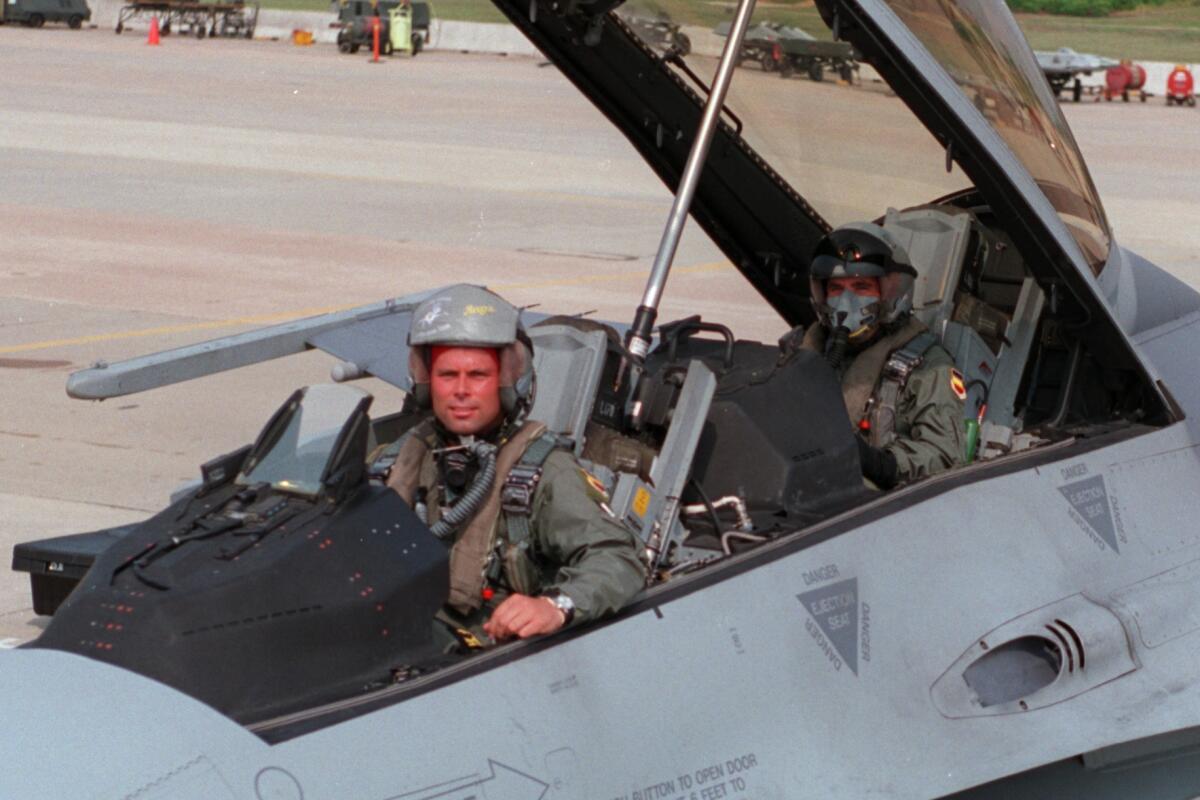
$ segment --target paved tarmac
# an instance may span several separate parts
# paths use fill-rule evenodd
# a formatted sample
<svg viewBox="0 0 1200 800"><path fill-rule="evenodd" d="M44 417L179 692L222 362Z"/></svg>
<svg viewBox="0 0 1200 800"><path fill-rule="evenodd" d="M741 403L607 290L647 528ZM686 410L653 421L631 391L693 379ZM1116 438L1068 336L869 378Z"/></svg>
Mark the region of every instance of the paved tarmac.
<svg viewBox="0 0 1200 800"><path fill-rule="evenodd" d="M100 359L111 361L460 280L489 284L517 302L628 321L639 298L672 199L620 135L553 69L532 58L434 53L378 65L319 46L171 38L158 48L104 31L32 30L0 26L0 555L0 648L34 637L42 624L31 613L26 577L5 571L13 543L145 518L206 459L250 441L273 409L297 386L327 380L331 358L315 352L105 403L68 401L63 390L67 374ZM1200 287L1199 112L1146 105L1083 104L1066 109L1121 241ZM907 111L885 91L781 79L742 69L736 86L745 100L785 92L800 102L771 110L763 128L822 130L824 112L869 108L870 124L830 126L829 146L788 158L790 179L800 188L807 169L814 176L805 193L832 221L877 216L888 206L935 198L934 185L879 145L896 146ZM666 294L663 319L695 314L730 324L743 337L773 340L786 328L694 225L688 226ZM398 391L370 380L378 412L399 406ZM938 158L937 146L916 130L926 156Z"/></svg>

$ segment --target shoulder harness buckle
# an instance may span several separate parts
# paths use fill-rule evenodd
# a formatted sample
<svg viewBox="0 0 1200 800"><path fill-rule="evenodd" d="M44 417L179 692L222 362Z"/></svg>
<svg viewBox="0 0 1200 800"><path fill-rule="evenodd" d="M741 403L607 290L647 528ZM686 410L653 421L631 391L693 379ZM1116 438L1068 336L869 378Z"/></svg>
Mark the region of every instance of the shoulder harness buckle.
<svg viewBox="0 0 1200 800"><path fill-rule="evenodd" d="M868 426L864 429L870 431L868 438L873 447L884 447L891 443L895 437L896 407L912 373L923 363L925 354L936 342L936 337L925 330L889 356L883 367L880 384L867 409Z"/></svg>
<svg viewBox="0 0 1200 800"><path fill-rule="evenodd" d="M897 382L903 389L911 375L923 362L925 353L936 343L936 338L930 333L926 331L918 335L904 346L891 354L885 364L883 370L883 379Z"/></svg>
<svg viewBox="0 0 1200 800"><path fill-rule="evenodd" d="M534 493L542 475L541 465L537 466L519 463L511 469L506 477L500 496L501 508L505 514L517 514L525 516L529 516L531 512Z"/></svg>
<svg viewBox="0 0 1200 800"><path fill-rule="evenodd" d="M504 515L510 541L514 544L523 545L530 535L530 520L535 493L543 473L543 465L553 450L561 445L559 438L552 433L546 433L531 443L516 464L509 471L501 491L500 499L501 509Z"/></svg>

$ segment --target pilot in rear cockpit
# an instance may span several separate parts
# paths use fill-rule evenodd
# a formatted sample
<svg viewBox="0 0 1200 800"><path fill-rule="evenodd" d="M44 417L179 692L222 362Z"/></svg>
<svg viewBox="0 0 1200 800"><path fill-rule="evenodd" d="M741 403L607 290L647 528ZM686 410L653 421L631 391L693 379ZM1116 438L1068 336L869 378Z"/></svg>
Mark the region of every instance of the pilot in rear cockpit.
<svg viewBox="0 0 1200 800"><path fill-rule="evenodd" d="M900 483L940 472L965 462L964 409L965 385L950 356L912 312L916 272L906 252L883 227L869 223L851 223L828 233L818 244L810 265L811 299L819 320L806 331L793 331L783 343L822 353L838 374L850 420L856 426L864 476L877 487L886 490Z"/></svg>
<svg viewBox="0 0 1200 800"><path fill-rule="evenodd" d="M495 641L545 634L619 610L644 586L646 572L632 533L612 518L602 484L583 469L569 450L543 424L525 420L533 401L534 383L531 344L519 322L519 311L497 295L477 286L457 285L426 300L414 310L409 337L413 400L432 413L402 438L387 481L451 548L449 601L438 618L461 646L475 648L488 636Z"/></svg>

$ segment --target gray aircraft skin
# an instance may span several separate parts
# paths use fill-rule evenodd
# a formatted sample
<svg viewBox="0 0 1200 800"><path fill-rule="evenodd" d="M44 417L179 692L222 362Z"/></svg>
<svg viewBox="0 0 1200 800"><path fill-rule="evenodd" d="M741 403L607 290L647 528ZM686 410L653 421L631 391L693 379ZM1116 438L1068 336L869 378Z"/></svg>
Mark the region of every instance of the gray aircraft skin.
<svg viewBox="0 0 1200 800"><path fill-rule="evenodd" d="M1031 52L1001 0L956 3L833 0L819 4L827 23L871 63L971 180L975 190L886 218L931 253L958 220L983 221L1018 253L1025 280L996 372L996 394L1015 397L1035 367L1030 343L1038 324L1052 319L1074 344L1062 368L1061 410L1022 430L1022 404L987 410L1028 446L880 494L856 507L650 587L617 617L538 640L504 645L427 676L282 717L243 725L175 689L94 659L47 648L0 652L1 797L209 800L682 800L898 797L1190 798L1200 794L1200 669L1200 456L1200 295L1112 241L1083 160ZM501 10L617 125L671 188L679 180L690 136L661 136L665 130L694 131L702 102L666 63L599 4L496 1ZM811 322L805 275L808 254L826 227L819 214L722 123L691 211L694 218L780 314L795 324ZM365 371L402 386L404 357L378 341L397 342L422 294L77 373L68 388L75 397L113 397L317 347L337 355L341 379ZM1124 381L1118 406L1086 410L1073 402L1101 377ZM1071 180L1068 186L1046 177L1046 163Z"/></svg>

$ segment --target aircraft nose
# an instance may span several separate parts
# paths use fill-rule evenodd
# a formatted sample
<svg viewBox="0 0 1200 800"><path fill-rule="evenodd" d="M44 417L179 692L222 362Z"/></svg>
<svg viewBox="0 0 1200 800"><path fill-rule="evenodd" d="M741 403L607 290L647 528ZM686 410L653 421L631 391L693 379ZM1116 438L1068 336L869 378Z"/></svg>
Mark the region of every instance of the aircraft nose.
<svg viewBox="0 0 1200 800"><path fill-rule="evenodd" d="M76 655L50 650L24 650L0 651L0 718L7 728L0 741L0 797L27 800L60 800L64 798L101 798L146 797L188 800L256 800L254 758L268 749L265 743L233 721L202 704L155 681Z"/></svg>

